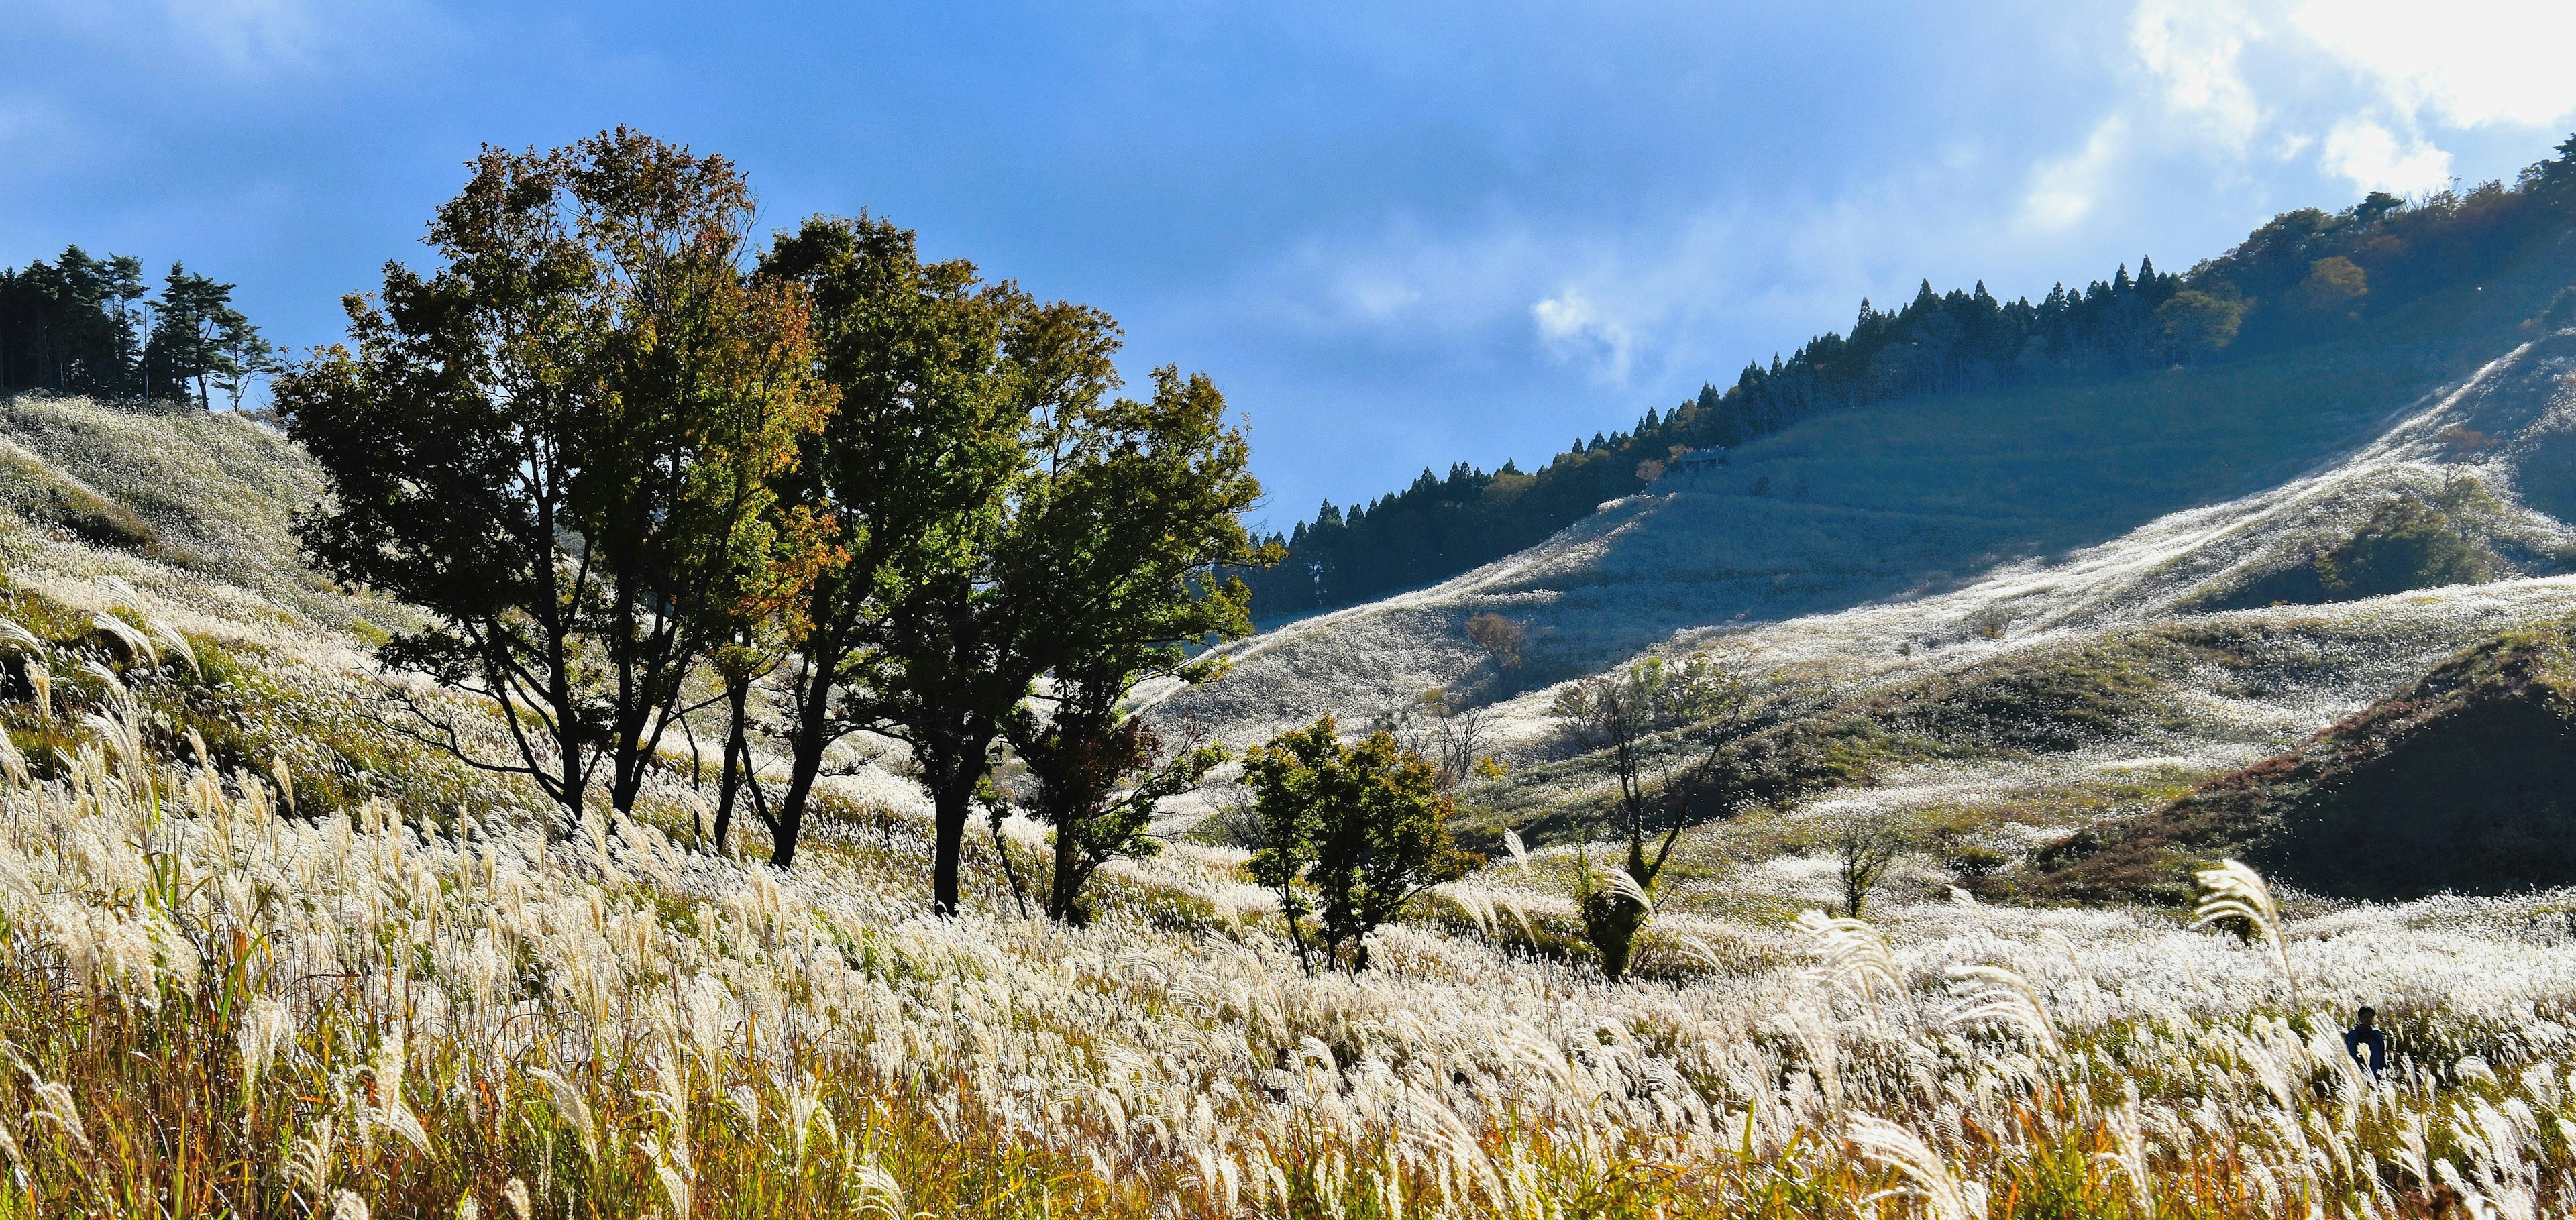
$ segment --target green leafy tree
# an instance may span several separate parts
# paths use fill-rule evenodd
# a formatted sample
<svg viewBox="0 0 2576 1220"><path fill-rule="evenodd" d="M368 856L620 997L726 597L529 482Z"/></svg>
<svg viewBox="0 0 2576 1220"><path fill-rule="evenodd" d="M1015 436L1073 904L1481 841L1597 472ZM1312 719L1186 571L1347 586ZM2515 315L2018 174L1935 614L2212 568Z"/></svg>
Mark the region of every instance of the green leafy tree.
<svg viewBox="0 0 2576 1220"><path fill-rule="evenodd" d="M1139 681L1164 676L1195 683L1221 676L1224 667L1213 658L1192 659L1192 648L1250 634L1249 591L1239 579L1215 577L1218 569L1276 561L1277 548L1255 546L1239 519L1260 497L1243 436L1225 420L1223 398L1208 379L1166 367L1155 371L1156 392L1145 402L1121 398L1049 421L1024 520L999 570L1002 584L1022 591L1031 649L1048 662L1050 716L1023 705L1004 720L1005 737L1036 780L1032 811L1054 829L1054 864L1047 913L1064 922L1077 918L1084 887L1101 862L1148 849L1150 817L1158 801L1188 790L1227 755L1223 747L1187 742L1170 751L1122 705Z"/></svg>
<svg viewBox="0 0 2576 1220"><path fill-rule="evenodd" d="M811 218L794 234L782 236L762 262L763 275L800 286L811 301L820 374L837 390L839 407L823 429L806 437L787 494L829 528L842 555L817 573L806 594L797 663L786 671L789 771L776 812L774 864L790 866L801 823L830 746L862 728L879 726L885 707L863 696L892 607L961 571L971 597L981 550L989 550L995 506L1028 465L1027 406L1006 338L1035 307L1009 285L985 285L967 261L921 263L912 232L863 216ZM1005 715L1025 689L1029 672L996 680L1010 695L975 701Z"/></svg>
<svg viewBox="0 0 2576 1220"><path fill-rule="evenodd" d="M147 292L140 258L112 255L101 263L100 292L105 301L113 303L113 359L108 362L113 369L116 392L120 397L148 398L148 388L143 384L145 344L149 335L142 305Z"/></svg>
<svg viewBox="0 0 2576 1220"><path fill-rule="evenodd" d="M2508 571L2502 561L2481 539L2476 529L2498 506L2474 479L2455 480L2429 501L2409 493L2379 507L2350 540L2312 560L2312 566L2325 593L2335 600L2359 599L2422 588L2485 583Z"/></svg>
<svg viewBox="0 0 2576 1220"><path fill-rule="evenodd" d="M1433 764L1404 750L1384 731L1374 732L1356 746L1341 745L1331 716L1305 728L1289 731L1246 753L1244 782L1251 791L1264 845L1247 863L1254 878L1277 895L1302 964L1313 972L1301 926L1309 914L1316 916L1324 964L1366 968L1365 936L1400 914L1421 892L1465 875L1477 860L1456 848L1447 829L1452 803L1438 790Z"/></svg>
<svg viewBox="0 0 2576 1220"><path fill-rule="evenodd" d="M2245 309L2242 300L2233 300L2194 290L2183 290L2157 308L2156 315L2165 335L2178 354L2188 361L2199 361L2224 350L2234 341L2242 325Z"/></svg>
<svg viewBox="0 0 2576 1220"><path fill-rule="evenodd" d="M2360 300L2368 294L2368 277L2364 268L2343 255L2332 255L2315 261L2298 291L2303 302L2313 309L2332 312L2356 308Z"/></svg>
<svg viewBox="0 0 2576 1220"><path fill-rule="evenodd" d="M266 340L248 318L237 310L226 306L216 319L215 347L218 359L211 375L212 385L227 396L230 409L240 411L245 397L258 378L272 376L284 368L278 350Z"/></svg>
<svg viewBox="0 0 2576 1220"><path fill-rule="evenodd" d="M154 323L143 356L146 386L155 391L175 391L178 396L188 396L191 384L199 407L211 409L210 382L224 367L222 338L229 319L239 316L230 303L233 286L185 270L184 263L174 262L164 281L155 309Z"/></svg>
<svg viewBox="0 0 2576 1220"><path fill-rule="evenodd" d="M800 662L789 683L791 767L779 817L790 827L801 817L829 744L864 727L904 740L935 807L934 908L957 911L963 833L1007 728L1017 721L1032 749L1047 749L1041 720L1018 718L1040 675L1062 670L1061 690L1110 708L1139 676L1169 668L1180 647L1244 631L1241 587L1208 571L1258 557L1235 517L1257 497L1239 434L1222 424L1222 399L1206 381L1163 370L1148 402L1114 398L1117 329L1104 313L1067 303L1041 304L1008 285L984 285L967 262L922 264L911 233L866 217L815 219L776 245L764 270L807 286L815 304L822 367L842 402L833 423L807 443L797 494L834 525L848 559L815 581ZM1073 819L1073 858L1133 845L1133 836L1086 832L1082 781L1046 797L1050 820ZM1099 755L1066 775L1116 755L1117 720L1097 712L1065 720ZM1067 869L1066 912L1086 871Z"/></svg>
<svg viewBox="0 0 2576 1220"><path fill-rule="evenodd" d="M1095 309L1061 303L1020 309L1003 329L1014 419L1021 423L1017 461L995 496L968 512L949 549L925 564L888 572L894 590L862 656L854 703L880 730L907 743L934 804L933 902L941 916L958 912L963 835L976 788L989 773L1006 721L1029 695L1038 676L1129 629L1118 626L1151 604L1156 575L1188 570L1213 559L1206 546L1244 538L1231 513L1208 511L1256 488L1240 472L1240 438L1202 425L1221 404L1204 380L1160 371L1154 404L1112 398L1116 325ZM1119 469L1143 470L1166 462L1159 482L1121 491ZM1199 481L1220 482L1194 510L1165 518ZM1188 456L1210 445L1235 456L1202 461ZM1197 407L1166 401L1186 393Z"/></svg>
<svg viewBox="0 0 2576 1220"><path fill-rule="evenodd" d="M705 600L741 596L732 572L779 533L762 488L793 466L798 439L822 423L830 398L813 380L800 295L790 285L747 285L741 267L751 199L732 166L621 129L551 153L484 151L465 190L438 210L429 238L446 262L433 276L389 265L381 299L349 298L351 346L332 348L277 379L274 398L291 434L323 465L333 495L299 522L300 536L320 567L423 607L436 624L388 643L384 660L492 702L509 746L498 758L476 748L450 712L396 694L410 712L395 727L481 768L525 776L577 819L594 780L606 778L612 809L630 810L676 708L687 669L723 619Z"/></svg>
<svg viewBox="0 0 2576 1220"><path fill-rule="evenodd" d="M1624 878L1595 876L1587 867L1578 900L1589 941L1600 954L1605 975L1623 977L1637 933L1651 916L1652 888L1707 790L1702 786L1669 783L1678 753L1673 743L1657 741L1672 730L1739 718L1752 704L1752 690L1737 659L1725 654L1701 654L1678 664L1651 657L1620 671L1570 684L1553 701L1550 712L1570 753L1600 755L1618 783L1618 797L1611 811L1616 835L1626 843Z"/></svg>

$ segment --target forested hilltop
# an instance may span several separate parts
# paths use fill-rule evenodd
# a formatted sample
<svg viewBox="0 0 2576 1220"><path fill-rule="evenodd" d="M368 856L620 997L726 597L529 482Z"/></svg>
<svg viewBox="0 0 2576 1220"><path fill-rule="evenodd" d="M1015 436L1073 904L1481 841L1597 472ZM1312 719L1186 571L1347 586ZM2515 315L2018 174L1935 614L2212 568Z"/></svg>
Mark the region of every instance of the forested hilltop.
<svg viewBox="0 0 2576 1220"><path fill-rule="evenodd" d="M22 269L0 267L0 395L37 391L123 401L185 398L210 409L219 393L236 410L257 379L279 369L279 354L232 301L233 286L172 263L156 297L147 286L140 258L124 255L94 256L73 244L50 263L36 259Z"/></svg>
<svg viewBox="0 0 2576 1220"><path fill-rule="evenodd" d="M1850 332L1818 335L1787 357L1751 363L1723 390L1712 384L1668 411L1649 410L1634 429L1582 439L1535 471L1453 465L1444 478L1427 469L1411 486L1346 510L1326 501L1313 518L1272 539L1288 548L1287 563L1244 573L1258 615L1269 622L1356 603L1444 579L1535 544L1611 499L1637 492L1663 475L1669 462L1693 449L1737 445L1823 412L1890 400L2018 386L2107 380L2153 369L2245 359L2351 335L2370 320L2438 289L2489 273L2536 240L2566 232L2576 215L2576 136L2516 178L2406 201L2378 191L2339 213L2311 208L2281 214L2222 255L2178 275L2157 271L2149 259L2075 292L2059 285L2042 300L2000 301L1983 285L1936 294L1927 280L1900 310L1880 310L1864 299ZM2572 297L2551 307L2554 314L2576 310Z"/></svg>

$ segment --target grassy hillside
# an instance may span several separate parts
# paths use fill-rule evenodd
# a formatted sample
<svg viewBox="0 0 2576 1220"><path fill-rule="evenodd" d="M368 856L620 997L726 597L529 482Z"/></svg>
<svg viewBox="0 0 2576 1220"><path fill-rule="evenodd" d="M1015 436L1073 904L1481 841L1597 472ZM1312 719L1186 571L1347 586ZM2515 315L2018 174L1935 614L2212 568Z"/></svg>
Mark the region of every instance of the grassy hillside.
<svg viewBox="0 0 2576 1220"><path fill-rule="evenodd" d="M1094 923L1077 930L1019 917L999 851L1045 880L1034 828L1014 821L969 855L966 914L926 919L928 826L884 771L843 783L793 873L753 863L701 833L706 790L672 757L632 818L553 835L512 788L457 774L382 727L358 613L291 612L187 562L31 518L10 536L0 703L0 1216L621 1216L1900 1217L2554 1214L2576 1199L2573 1099L2576 959L2556 914L2576 893L2292 912L2282 955L2148 911L2011 908L1950 900L1939 859L1911 860L1863 924L1791 923L1834 889L1797 812L1722 828L1742 851L1690 851L1647 929L1639 978L1609 984L1567 936L1577 848L1548 848L1446 887L1376 939L1367 972L1309 977L1239 852L1177 843L1156 860L1111 866ZM2116 804L2165 781L2103 751L2265 733L2229 707L2295 720L2412 669L2433 642L2566 600L2566 583L2525 581L2303 611L2251 610L2184 630L1959 638L1875 673L1779 664L1782 725L1847 736L1891 799L1930 766L2031 775ZM2379 998L2399 1059L2383 1081L2357 1077L2331 1037L2349 995ZM202 472L195 421L45 408ZM1925 632L1921 605L1853 611L1814 631L1893 642ZM190 536L131 484L79 477L161 539ZM1982 827L2023 816L1990 800Z"/></svg>
<svg viewBox="0 0 2576 1220"><path fill-rule="evenodd" d="M2561 255L2576 224L2576 156L2563 156L2528 168L2512 186L2497 182L2408 202L2381 193L2336 213L2304 208L2274 217L2237 246L2179 276L2154 272L2150 263L2039 301L2001 301L1978 288L1935 295L1928 282L1901 308L1881 311L1864 302L1849 332L1820 334L1787 358L1748 364L1732 386L1709 386L1665 415L1649 411L1633 433L1598 434L1526 473L1509 465L1489 474L1462 464L1346 513L1328 504L1285 540L1296 558L1276 572L1248 574L1268 615L1295 615L1420 587L1529 546L1586 515L1595 503L1651 489L1676 455L1704 446L1738 447L1806 421L1854 411L1939 412L1938 398L2009 387L2057 389L2115 383L2179 365L2210 366L2297 353L2320 364L2333 364L2340 346L2419 342L2439 362L2444 339L2470 338L2481 328L2464 316L2531 262ZM2513 301L2514 321L2549 309L2561 325L2576 306L2572 296Z"/></svg>
<svg viewBox="0 0 2576 1220"><path fill-rule="evenodd" d="M1717 630L1753 630L1876 604L1917 603L1925 644L1969 635L1967 620L1992 608L2023 629L2207 604L2351 536L2377 511L2408 493L2430 502L2454 476L2477 477L2503 509L2478 527L2495 535L2496 576L2559 571L2576 538L2534 510L2576 463L2565 421L2553 413L2558 373L2576 341L2532 321L2576 276L2576 250L2552 244L2488 283L2430 295L2375 319L2365 335L2210 367L2170 370L2095 386L1956 395L1827 413L1743 446L1724 468L1668 477L1643 494L1616 501L1542 545L1433 588L1287 625L1239 646L1235 678L1170 697L1160 714L1195 718L1237 738L1266 734L1317 708L1362 721L1433 689L1495 703ZM1489 612L1514 621L1528 640L1509 669L1465 637L1465 620Z"/></svg>
<svg viewBox="0 0 2576 1220"><path fill-rule="evenodd" d="M2178 900L2174 868L2217 856L2238 855L2305 889L2331 895L2386 899L2441 892L2506 893L2576 882L2576 657L2568 649L2576 623L2560 622L2505 634L2452 657L2411 687L2329 727L2298 748L2219 778L2151 816L2088 830L2043 854L2032 888L2050 896L2093 901L2141 896Z"/></svg>
<svg viewBox="0 0 2576 1220"><path fill-rule="evenodd" d="M321 495L321 478L309 458L272 429L235 414L213 414L179 403L108 405L85 399L26 396L0 401L0 507L41 536L73 538L145 562L118 566L128 579L161 580L161 573L183 573L271 603L279 613L344 625L371 616L391 622L405 621L405 611L379 602L342 596L299 561L290 518Z"/></svg>

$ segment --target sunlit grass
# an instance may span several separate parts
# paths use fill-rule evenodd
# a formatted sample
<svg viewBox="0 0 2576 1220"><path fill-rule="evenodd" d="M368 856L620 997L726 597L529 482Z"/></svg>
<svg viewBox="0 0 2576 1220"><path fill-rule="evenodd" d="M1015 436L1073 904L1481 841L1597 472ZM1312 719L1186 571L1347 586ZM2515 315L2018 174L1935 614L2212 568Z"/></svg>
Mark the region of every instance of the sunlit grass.
<svg viewBox="0 0 2576 1220"><path fill-rule="evenodd" d="M383 801L291 818L268 777L173 764L142 744L145 704L108 689L61 778L0 785L0 1132L0 1215L453 1215L612 1216L1186 1216L2433 1215L2440 1191L2508 1215L2541 1215L2572 1201L2568 1120L2576 1120L2576 958L2540 903L2456 902L2292 921L2278 951L2131 915L1916 906L1824 939L1769 921L1673 915L1665 980L1606 985L1575 956L1532 953L1516 917L1469 892L1386 934L1369 973L1306 979L1261 911L1236 904L1222 855L1122 873L1087 931L1018 919L987 860L976 914L948 924L917 918L919 825L898 813L842 818L792 877L686 850L644 822L600 823L558 845L506 815L407 824ZM2381 996L2404 1061L2379 1083L2344 1067L2330 1012L2291 1005L2283 965L2312 997L2349 984Z"/></svg>

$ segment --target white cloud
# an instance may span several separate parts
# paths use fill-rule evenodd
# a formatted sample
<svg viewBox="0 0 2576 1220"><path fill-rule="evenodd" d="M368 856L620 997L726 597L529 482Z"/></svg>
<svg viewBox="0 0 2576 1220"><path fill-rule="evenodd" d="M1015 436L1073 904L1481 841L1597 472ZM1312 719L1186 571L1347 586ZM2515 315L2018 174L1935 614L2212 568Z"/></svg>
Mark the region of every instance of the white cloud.
<svg viewBox="0 0 2576 1220"><path fill-rule="evenodd" d="M2257 159L2308 165L2365 189L2417 194L2440 190L2451 181L2454 158L2443 142L2482 127L2550 128L2576 112L2576 74L2565 67L2566 48L2576 44L2576 4L2501 0L2452 0L2434 14L2416 0L2138 0L2129 17L2128 46L2144 90L2115 105L2082 151L2036 165L2023 221L2044 231L2088 219L2095 199L2122 186L2101 163L2103 133L2127 117L2131 143L2187 152L2221 176L2250 174Z"/></svg>
<svg viewBox="0 0 2576 1220"><path fill-rule="evenodd" d="M2411 135L2403 141L2385 126L2367 119L2349 118L2339 122L2327 136L2319 159L2326 170L2347 178L2365 190L2380 190L2402 195L2424 195L2443 189L2451 181L2451 155Z"/></svg>
<svg viewBox="0 0 2576 1220"><path fill-rule="evenodd" d="M2033 185L2023 201L2023 220L2030 226L2044 232L2062 232L2074 227L2093 212L2103 191L2109 187L2127 140L2128 126L2123 117L2115 115L2096 126L2083 148L2071 156L2037 166L2032 175Z"/></svg>
<svg viewBox="0 0 2576 1220"><path fill-rule="evenodd" d="M1365 320L1382 321L1394 318L1422 301L1423 293L1399 275L1382 270L1356 271L1345 277L1339 287L1339 294L1349 314Z"/></svg>
<svg viewBox="0 0 2576 1220"><path fill-rule="evenodd" d="M2129 37L2132 50L2161 87L2163 105L2197 125L2216 142L2241 152L2263 124L2263 110L2239 68L2247 43L2263 36L2263 28L2235 0L2144 0L2133 13Z"/></svg>
<svg viewBox="0 0 2576 1220"><path fill-rule="evenodd" d="M314 50L318 31L314 6L307 0L165 0L163 7L172 26L187 44L235 69L302 66Z"/></svg>
<svg viewBox="0 0 2576 1220"><path fill-rule="evenodd" d="M1562 362L1587 361L1596 380L1624 383L1630 371L1636 339L1629 326L1605 317L1581 290L1568 289L1533 305L1530 312L1551 355Z"/></svg>
<svg viewBox="0 0 2576 1220"><path fill-rule="evenodd" d="M2387 105L2400 113L2423 113L2449 127L2468 128L2500 124L2528 127L2550 127L2576 111L2576 74L2567 64L2571 46L2576 46L2576 5L2508 0L2447 0L2434 10L2412 0L2311 0L2290 18L2297 31L2343 66L2367 78Z"/></svg>

